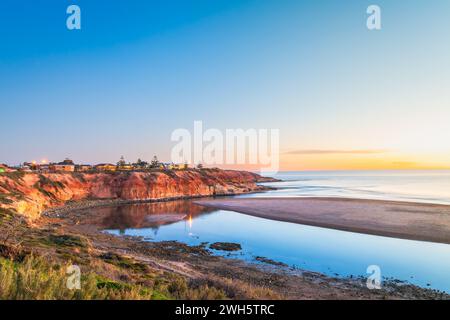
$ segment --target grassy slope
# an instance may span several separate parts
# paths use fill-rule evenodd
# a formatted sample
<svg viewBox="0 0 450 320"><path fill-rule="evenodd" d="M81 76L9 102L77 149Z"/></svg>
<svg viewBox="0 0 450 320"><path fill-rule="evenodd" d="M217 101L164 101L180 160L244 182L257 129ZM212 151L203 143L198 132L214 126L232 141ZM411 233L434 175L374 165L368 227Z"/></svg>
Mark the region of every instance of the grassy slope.
<svg viewBox="0 0 450 320"><path fill-rule="evenodd" d="M64 299L159 299L222 299L227 297L223 291L202 283L191 283L183 277L170 273L165 273L151 268L130 258L113 253L98 253L91 245L90 240L82 236L53 232L55 230L31 228L22 220L18 220L14 213L1 209L0 214L0 299ZM73 264L79 265L81 272L81 290L69 290L66 285L70 273L66 275L67 267Z"/></svg>
<svg viewBox="0 0 450 320"><path fill-rule="evenodd" d="M131 285L113 281L99 276L91 272L81 276L81 290L72 290L68 289L66 284L68 277L66 271L69 264L65 264L51 263L42 258L38 258L33 256L29 256L19 263L8 259L0 258L0 299L41 299L45 300L90 299L164 299L168 297L153 289L135 285Z"/></svg>

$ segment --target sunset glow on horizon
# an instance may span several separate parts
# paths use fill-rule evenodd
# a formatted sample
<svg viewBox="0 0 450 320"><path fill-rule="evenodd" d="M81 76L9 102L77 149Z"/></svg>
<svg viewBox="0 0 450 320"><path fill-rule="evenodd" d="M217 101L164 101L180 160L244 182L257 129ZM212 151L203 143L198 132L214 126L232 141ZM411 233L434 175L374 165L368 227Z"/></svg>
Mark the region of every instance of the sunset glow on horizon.
<svg viewBox="0 0 450 320"><path fill-rule="evenodd" d="M163 162L171 161L171 133L178 128L192 128L193 121L200 120L208 127L224 132L228 129L278 129L280 133L280 170L444 169L450 167L450 62L450 43L448 39L450 2L437 0L430 7L424 1L397 2L381 0L383 27L378 31L369 31L366 26L368 1L349 1L342 10L340 1L200 0L194 3L179 1L169 4L151 1L108 4L108 20L104 18L103 3L96 1L80 1L83 18L82 30L68 31L65 24L66 5L46 0L30 11L14 1L7 1L0 13L0 103L5 120L0 129L3 139L0 163L15 165L31 160L57 162L69 157L77 163L116 163L122 155L131 163L139 158L149 161L155 154ZM236 169L251 169L255 166L237 165ZM43 17L35 24L36 17Z"/></svg>

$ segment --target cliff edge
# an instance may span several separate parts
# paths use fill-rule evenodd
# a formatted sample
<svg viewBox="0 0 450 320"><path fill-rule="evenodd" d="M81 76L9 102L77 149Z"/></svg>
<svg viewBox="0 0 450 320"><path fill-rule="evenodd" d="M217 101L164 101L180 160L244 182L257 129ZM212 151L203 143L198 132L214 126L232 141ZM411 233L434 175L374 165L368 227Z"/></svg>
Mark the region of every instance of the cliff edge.
<svg viewBox="0 0 450 320"><path fill-rule="evenodd" d="M46 210L61 206L71 201L111 199L130 200L150 200L167 199L181 197L187 197L210 196L222 194L237 194L261 190L265 187L258 186L257 182L275 181L274 179L262 177L254 173L243 171L212 169L203 169L201 170L159 171L139 172L93 173L31 173L13 172L0 174L0 208L12 210L32 220L37 218Z"/></svg>

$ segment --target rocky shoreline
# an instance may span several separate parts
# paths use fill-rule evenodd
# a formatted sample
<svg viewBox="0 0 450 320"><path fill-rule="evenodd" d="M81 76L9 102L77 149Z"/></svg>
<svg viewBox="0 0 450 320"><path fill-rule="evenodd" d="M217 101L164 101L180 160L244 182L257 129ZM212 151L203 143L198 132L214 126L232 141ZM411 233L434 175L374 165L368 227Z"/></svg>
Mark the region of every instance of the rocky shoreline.
<svg viewBox="0 0 450 320"><path fill-rule="evenodd" d="M313 272L292 267L264 257L255 257L255 262L248 262L238 259L218 256L212 250L237 250L241 245L237 243L204 243L198 246L192 246L176 241L148 242L139 237L119 236L101 233L91 225L83 223L83 217L81 213L76 217L71 217L71 221L77 221L77 224L73 230L89 236L92 242L99 245L103 250L119 252L130 256L142 262L154 262L164 269L186 276L191 279L206 278L222 283L232 280L238 283L244 283L253 287L263 287L273 292L270 296L258 297L265 299L374 299L450 299L449 295L441 291L423 288L393 279L384 279L382 290L371 290L367 288L365 277L331 277L317 272ZM234 297L242 299L257 298L247 296Z"/></svg>
<svg viewBox="0 0 450 320"><path fill-rule="evenodd" d="M209 198L215 198L230 197L242 194L260 193L268 190L272 190L272 188L264 187L259 190L240 193L239 194L233 193L227 193L217 194L213 196L207 195L182 196L151 199L138 199L134 200L112 199L98 199L74 201L70 201L59 207L55 207L45 211L40 214L44 217L58 217L70 214L75 211L102 207L137 204L167 202L183 200L191 200Z"/></svg>
<svg viewBox="0 0 450 320"><path fill-rule="evenodd" d="M276 299L446 299L450 299L449 295L441 291L420 287L393 279L384 279L382 290L369 290L366 286L366 279L362 277L332 277L322 274L292 267L265 257L255 256L254 262L248 262L215 254L214 250L239 250L240 243L204 243L198 246L192 246L175 241L151 242L139 237L120 236L103 233L94 221L103 220L91 215L96 214L102 215L102 212L87 214L80 209L65 216L61 216L58 220L63 228L70 232L88 237L93 244L102 250L124 254L142 262L147 262L151 261L164 269L195 279L200 278L211 278L221 282L230 278L242 281L253 286L263 286L276 293ZM166 201L170 204L177 201Z"/></svg>

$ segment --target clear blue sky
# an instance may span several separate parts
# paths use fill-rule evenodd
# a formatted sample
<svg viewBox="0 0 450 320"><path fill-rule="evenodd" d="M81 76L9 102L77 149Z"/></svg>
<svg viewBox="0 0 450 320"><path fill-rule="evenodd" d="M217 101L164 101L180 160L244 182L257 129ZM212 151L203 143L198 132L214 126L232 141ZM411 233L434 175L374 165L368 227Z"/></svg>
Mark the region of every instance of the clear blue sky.
<svg viewBox="0 0 450 320"><path fill-rule="evenodd" d="M203 120L206 127L224 128L280 128L282 152L316 150L392 150L400 161L426 161L426 155L449 152L448 120L450 116L450 2L446 0L377 1L295 0L144 0L140 1L62 0L1 0L0 5L0 80L1 136L0 161L11 164L45 158L55 161L70 157L79 162L117 161L122 154L128 160L149 159L155 154L168 161L171 147L170 134L176 128L192 128L193 120ZM366 7L374 3L382 7L382 31L371 32L366 29ZM82 31L66 30L66 7L71 4L80 5L82 12ZM285 159L291 169L297 159L291 155Z"/></svg>

